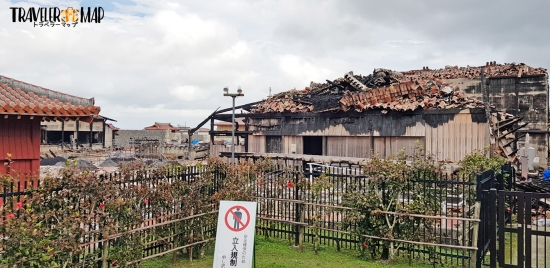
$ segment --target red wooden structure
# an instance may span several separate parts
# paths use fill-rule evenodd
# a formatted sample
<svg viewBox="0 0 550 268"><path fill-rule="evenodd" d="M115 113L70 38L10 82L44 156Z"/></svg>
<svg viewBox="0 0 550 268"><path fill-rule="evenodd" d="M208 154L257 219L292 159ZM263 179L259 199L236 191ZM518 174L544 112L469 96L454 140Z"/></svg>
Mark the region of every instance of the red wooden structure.
<svg viewBox="0 0 550 268"><path fill-rule="evenodd" d="M92 116L97 116L101 108L94 105L94 98L87 99L74 96L43 88L6 77L0 75L0 174L9 173L13 175L30 177L32 175L38 175L40 164L40 145L41 137L40 122L44 120L50 121L55 120L62 120L66 121L77 120L89 122L93 120ZM6 170L8 159L13 161L10 166L10 170Z"/></svg>
<svg viewBox="0 0 550 268"><path fill-rule="evenodd" d="M11 174L26 175L39 171L40 161L40 124L41 118L34 117L32 120L28 115L17 120L17 115L5 118L5 114L0 120L0 163L7 163L9 153L13 162L10 168ZM0 174L5 174L7 165L2 164L0 167Z"/></svg>

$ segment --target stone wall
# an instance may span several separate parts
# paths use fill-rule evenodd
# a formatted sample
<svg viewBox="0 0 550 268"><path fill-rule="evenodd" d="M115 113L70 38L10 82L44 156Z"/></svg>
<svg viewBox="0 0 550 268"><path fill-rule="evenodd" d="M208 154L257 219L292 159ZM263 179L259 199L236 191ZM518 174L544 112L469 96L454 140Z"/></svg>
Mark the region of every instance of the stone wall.
<svg viewBox="0 0 550 268"><path fill-rule="evenodd" d="M141 139L152 139L157 140L162 143L164 142L166 138L169 131L161 130L118 130L114 138L114 146L119 147L130 147L130 140Z"/></svg>

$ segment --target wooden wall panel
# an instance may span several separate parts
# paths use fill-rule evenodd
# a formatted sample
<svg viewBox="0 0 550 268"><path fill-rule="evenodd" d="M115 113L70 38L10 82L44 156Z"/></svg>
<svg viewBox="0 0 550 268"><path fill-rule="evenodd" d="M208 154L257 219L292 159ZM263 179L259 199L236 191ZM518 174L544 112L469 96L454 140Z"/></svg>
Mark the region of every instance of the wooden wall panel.
<svg viewBox="0 0 550 268"><path fill-rule="evenodd" d="M346 142L348 137L335 137L329 136L331 137L327 137L327 155L334 156L348 156L346 155L347 153L346 149L347 145Z"/></svg>
<svg viewBox="0 0 550 268"><path fill-rule="evenodd" d="M41 118L39 117L32 119L28 116L23 116L19 119L14 116L10 116L7 118L0 118L0 173L5 173L6 169L4 164L7 158L7 154L9 153L13 156L11 158L14 162L11 167L19 175L35 173L39 172L40 150L40 124Z"/></svg>
<svg viewBox="0 0 550 268"><path fill-rule="evenodd" d="M263 153L267 152L266 151L265 145L266 139L264 135L249 135L248 138L249 145L248 146L248 152Z"/></svg>
<svg viewBox="0 0 550 268"><path fill-rule="evenodd" d="M366 158L370 156L372 148L371 144L372 142L372 137L368 136L366 137L350 137L347 141L347 155L350 157Z"/></svg>
<svg viewBox="0 0 550 268"><path fill-rule="evenodd" d="M396 153L400 150L404 148L407 155L414 155L416 146L425 146L426 141L424 137L399 136L395 136L391 137L374 137L374 153L382 158L386 158Z"/></svg>
<svg viewBox="0 0 550 268"><path fill-rule="evenodd" d="M327 139L327 155L334 156L350 157L365 158L370 157L370 153L372 149L371 143L373 138L369 136L347 137L336 137L328 136Z"/></svg>
<svg viewBox="0 0 550 268"><path fill-rule="evenodd" d="M457 162L476 149L482 149L489 144L489 135L486 123L473 123L470 114L457 114L453 120L436 127L426 127L426 150L431 153L437 156L438 160L449 160L455 162Z"/></svg>
<svg viewBox="0 0 550 268"><path fill-rule="evenodd" d="M303 154L303 137L301 136L283 136L283 153L288 154L292 154L292 144L295 144L296 148L296 150L295 154Z"/></svg>

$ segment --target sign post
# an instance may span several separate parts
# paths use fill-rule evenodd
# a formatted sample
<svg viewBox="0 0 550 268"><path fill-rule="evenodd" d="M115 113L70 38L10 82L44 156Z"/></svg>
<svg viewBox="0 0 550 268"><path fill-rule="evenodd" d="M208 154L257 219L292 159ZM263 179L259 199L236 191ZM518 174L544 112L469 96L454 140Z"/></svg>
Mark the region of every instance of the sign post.
<svg viewBox="0 0 550 268"><path fill-rule="evenodd" d="M249 268L253 267L253 255L257 202L233 201L220 201L217 229L213 268L229 268L233 267L242 268Z"/></svg>

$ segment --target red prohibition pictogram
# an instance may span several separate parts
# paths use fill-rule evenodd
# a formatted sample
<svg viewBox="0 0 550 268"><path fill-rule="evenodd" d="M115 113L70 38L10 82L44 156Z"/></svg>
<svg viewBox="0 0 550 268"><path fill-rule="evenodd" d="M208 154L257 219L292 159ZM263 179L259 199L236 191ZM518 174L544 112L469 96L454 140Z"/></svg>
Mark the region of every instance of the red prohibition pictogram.
<svg viewBox="0 0 550 268"><path fill-rule="evenodd" d="M247 227L250 222L250 213L245 207L237 205L232 207L226 212L225 217L225 224L228 229L234 232L238 232L243 230ZM244 223L242 219L243 217L243 211L245 215L246 213L246 220Z"/></svg>

